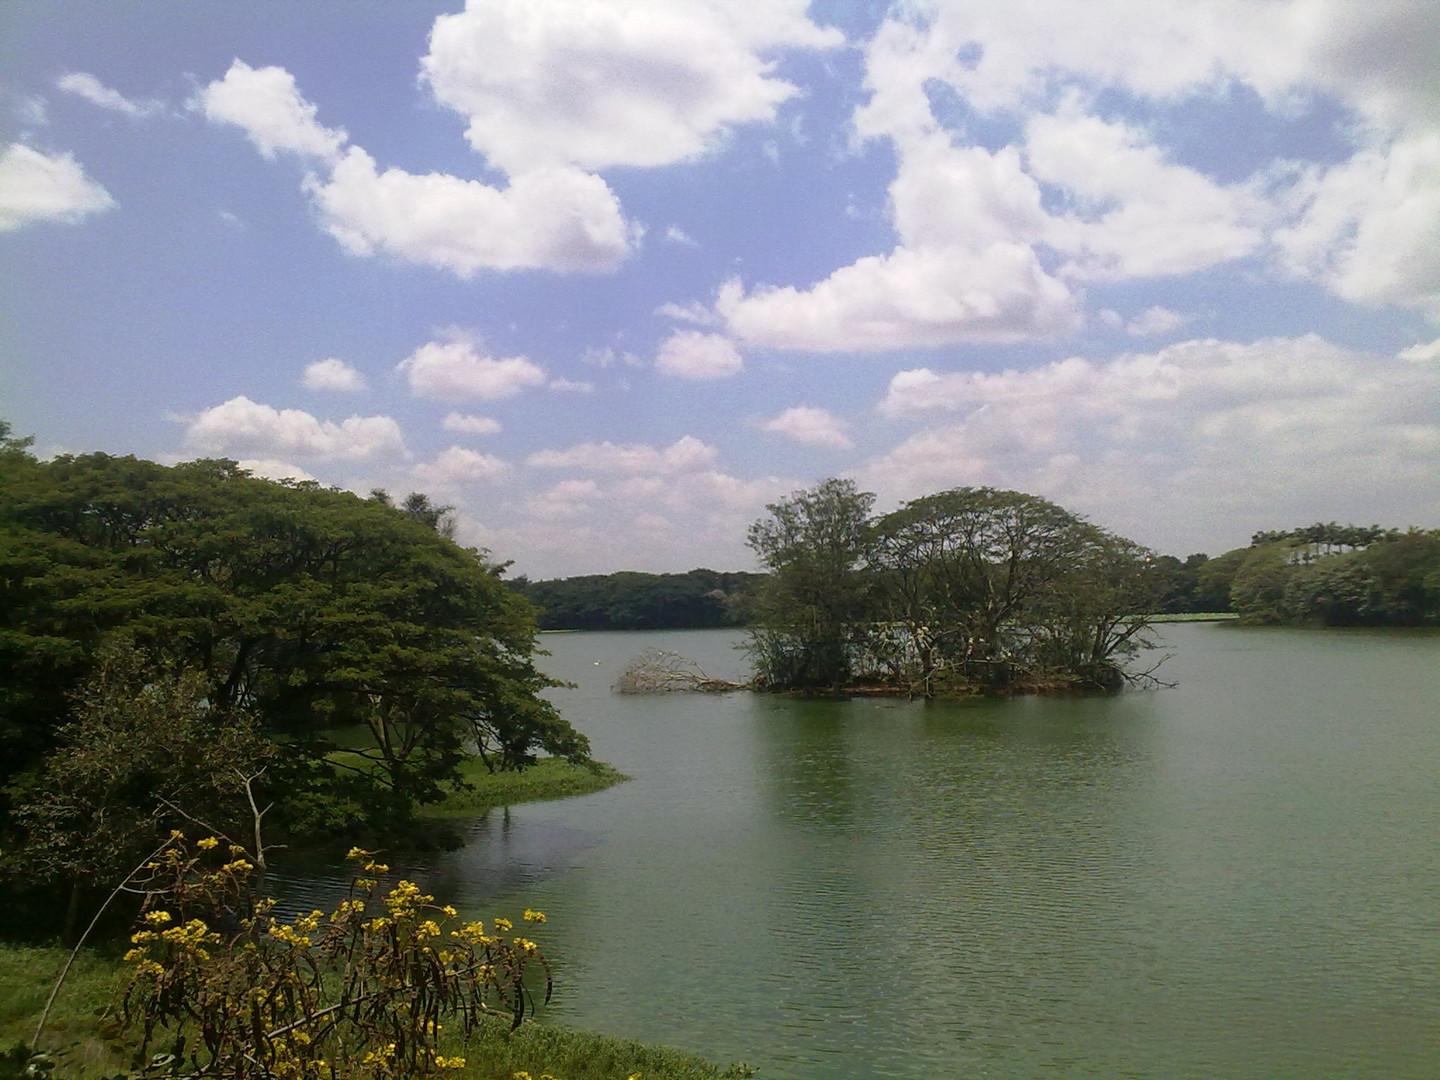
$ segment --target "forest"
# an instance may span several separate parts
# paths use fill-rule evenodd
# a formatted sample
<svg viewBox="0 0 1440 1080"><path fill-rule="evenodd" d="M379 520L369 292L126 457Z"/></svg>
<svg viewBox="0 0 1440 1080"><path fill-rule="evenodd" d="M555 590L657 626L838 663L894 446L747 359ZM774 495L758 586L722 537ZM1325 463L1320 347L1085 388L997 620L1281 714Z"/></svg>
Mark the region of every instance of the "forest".
<svg viewBox="0 0 1440 1080"><path fill-rule="evenodd" d="M38 461L5 427L0 433L0 727L6 751L0 764L0 821L7 874L60 885L113 878L170 827L190 828L196 818L247 837L253 808L268 806L267 837L317 840L402 827L424 805L437 801L477 754L491 770L522 770L541 753L585 762L588 744L542 695L553 682L534 666L536 623L532 605L506 585L487 553L460 547L444 534L444 513L420 495L396 506L380 491L367 498L309 483L277 483L252 477L229 460L202 460L171 466L96 453Z"/></svg>

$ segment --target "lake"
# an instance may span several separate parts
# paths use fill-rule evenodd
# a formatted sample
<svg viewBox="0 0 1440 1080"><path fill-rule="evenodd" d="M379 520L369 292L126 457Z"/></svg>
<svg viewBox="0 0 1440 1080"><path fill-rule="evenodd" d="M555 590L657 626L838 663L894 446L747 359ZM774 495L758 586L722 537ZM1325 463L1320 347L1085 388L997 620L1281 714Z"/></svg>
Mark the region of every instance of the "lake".
<svg viewBox="0 0 1440 1080"><path fill-rule="evenodd" d="M1440 1073L1440 636L1415 633L1254 630L1216 623L1161 627L1173 689L1097 698L1042 698L941 704L884 700L806 701L743 694L615 697L608 687L627 659L653 644L676 649L720 677L741 677L740 634L714 631L545 635L546 671L578 685L553 697L602 758L634 778L598 795L496 811L470 828L468 845L423 867L427 888L471 912L490 915L541 907L551 918L536 936L556 962L557 999L543 1014L549 1020L683 1047L720 1061L747 1060L764 1078L947 1077L1433 1077Z"/></svg>

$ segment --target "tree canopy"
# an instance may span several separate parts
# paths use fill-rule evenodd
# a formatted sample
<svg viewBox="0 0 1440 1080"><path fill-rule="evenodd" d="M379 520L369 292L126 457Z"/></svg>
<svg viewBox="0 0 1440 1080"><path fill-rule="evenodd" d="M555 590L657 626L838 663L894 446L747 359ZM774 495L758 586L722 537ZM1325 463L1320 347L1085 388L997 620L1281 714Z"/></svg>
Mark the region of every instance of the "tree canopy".
<svg viewBox="0 0 1440 1080"><path fill-rule="evenodd" d="M193 673L207 711L250 717L277 757L271 773L292 824L311 827L404 818L419 804L436 798L463 759L478 752L495 769L522 768L541 751L580 760L588 745L541 695L552 682L534 667L536 625L531 605L509 588L484 552L462 548L445 535L446 510L414 494L399 507L310 483L277 483L253 477L229 460L202 460L169 467L131 457L90 454L37 462L5 429L0 435L0 734L7 748L0 777L11 784L38 773L76 719L77 692L94 669L101 645L119 633L159 669ZM335 755L334 733L359 728L369 733L357 753Z"/></svg>
<svg viewBox="0 0 1440 1080"><path fill-rule="evenodd" d="M762 596L751 648L760 685L778 689L832 689L871 684L922 695L977 688L1002 689L1041 685L1115 686L1125 679L1121 662L1141 647L1149 613L1155 611L1163 580L1153 554L1036 496L988 488L959 488L916 499L877 519L869 515L875 497L846 480L831 480L768 507L770 516L751 527L750 542L772 574Z"/></svg>

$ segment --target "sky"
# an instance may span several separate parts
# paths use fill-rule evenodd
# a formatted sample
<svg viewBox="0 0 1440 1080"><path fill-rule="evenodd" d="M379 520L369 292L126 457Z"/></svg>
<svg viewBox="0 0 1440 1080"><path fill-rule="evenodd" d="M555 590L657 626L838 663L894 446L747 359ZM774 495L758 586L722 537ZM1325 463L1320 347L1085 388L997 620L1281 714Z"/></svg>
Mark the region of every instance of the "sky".
<svg viewBox="0 0 1440 1080"><path fill-rule="evenodd" d="M262 476L308 479L357 491L423 492L456 508L459 537L534 578L620 570L754 569L744 534L768 504L830 476L852 477L883 511L948 487L986 485L1035 493L1164 553L1220 552L1246 544L1253 531L1327 520L1440 527L1440 0L483 0L278 4L159 0L6 0L0 7L0 414L44 456L97 450L167 461L229 456Z"/></svg>

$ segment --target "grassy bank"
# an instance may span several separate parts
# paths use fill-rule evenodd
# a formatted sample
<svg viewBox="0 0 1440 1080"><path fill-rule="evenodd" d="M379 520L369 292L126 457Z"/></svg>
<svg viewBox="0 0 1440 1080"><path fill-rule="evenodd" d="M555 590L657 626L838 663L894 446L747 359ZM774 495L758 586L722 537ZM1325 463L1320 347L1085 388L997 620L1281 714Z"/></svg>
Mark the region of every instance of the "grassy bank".
<svg viewBox="0 0 1440 1080"><path fill-rule="evenodd" d="M463 765L461 771L468 786L453 787L443 802L422 808L418 816L428 820L444 820L476 816L494 808L522 803L557 799L597 792L630 779L609 765L597 762L579 766L558 758L543 758L536 765L519 772L490 773L477 757Z"/></svg>
<svg viewBox="0 0 1440 1080"><path fill-rule="evenodd" d="M723 1068L684 1051L588 1032L528 1023L512 1034L504 1023L496 1021L483 1027L467 1048L455 1043L448 1052L466 1057L466 1068L447 1075L459 1080L511 1080L516 1072L527 1072L537 1079L546 1072L560 1080L622 1080L638 1072L647 1080L720 1080L749 1074L742 1067ZM108 1012L126 975L120 962L83 951L61 990L40 1045L58 1058L56 1076L73 1080L112 1075L127 1068L133 1048ZM65 950L0 944L0 1049L30 1040L48 995L69 953Z"/></svg>
<svg viewBox="0 0 1440 1080"><path fill-rule="evenodd" d="M1230 621L1239 618L1238 614L1231 612L1209 612L1205 613L1175 613L1154 615L1150 617L1150 621L1157 624L1168 623L1203 622Z"/></svg>

